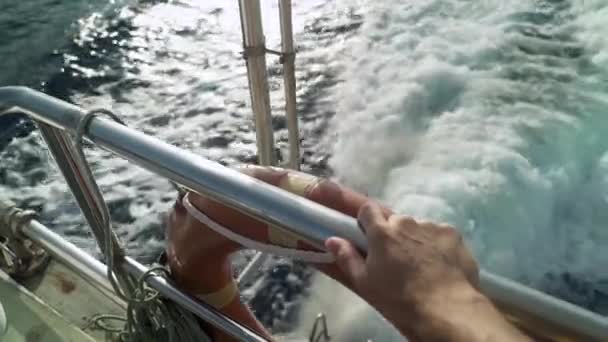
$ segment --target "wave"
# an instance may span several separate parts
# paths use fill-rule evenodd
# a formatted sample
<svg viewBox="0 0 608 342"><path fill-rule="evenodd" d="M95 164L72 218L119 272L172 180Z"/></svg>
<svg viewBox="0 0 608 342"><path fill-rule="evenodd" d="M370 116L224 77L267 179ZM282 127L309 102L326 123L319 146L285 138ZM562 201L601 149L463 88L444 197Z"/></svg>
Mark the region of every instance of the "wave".
<svg viewBox="0 0 608 342"><path fill-rule="evenodd" d="M600 18L608 18L607 6L599 3L579 5L564 1L509 2L491 1L480 3L450 1L403 2L371 5L340 87L338 109L332 124L336 132L330 165L339 179L382 200L399 212L421 218L445 221L457 226L466 237L483 267L596 310L606 310L606 301L597 299L605 293L608 235L606 159L608 155L608 128L605 55L608 50Z"/></svg>

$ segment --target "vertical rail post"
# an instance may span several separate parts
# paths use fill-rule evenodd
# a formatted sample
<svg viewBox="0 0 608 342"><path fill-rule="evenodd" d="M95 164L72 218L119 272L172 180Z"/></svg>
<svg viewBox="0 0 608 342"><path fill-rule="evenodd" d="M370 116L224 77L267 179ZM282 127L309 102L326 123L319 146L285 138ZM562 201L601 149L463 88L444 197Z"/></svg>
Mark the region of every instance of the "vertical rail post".
<svg viewBox="0 0 608 342"><path fill-rule="evenodd" d="M289 154L289 161L288 166L293 169L300 170L300 147L298 121L296 109L296 91L295 68L295 52L293 44L292 13L292 9L291 0L279 0L280 29L281 33L282 57L286 113L288 132Z"/></svg>
<svg viewBox="0 0 608 342"><path fill-rule="evenodd" d="M271 116L266 64L266 56L265 37L263 32L260 5L259 0L239 0L239 6L243 36L244 54L246 61L251 99L252 107L255 117L255 125L259 164L262 165L274 165L275 161L274 150L274 141Z"/></svg>

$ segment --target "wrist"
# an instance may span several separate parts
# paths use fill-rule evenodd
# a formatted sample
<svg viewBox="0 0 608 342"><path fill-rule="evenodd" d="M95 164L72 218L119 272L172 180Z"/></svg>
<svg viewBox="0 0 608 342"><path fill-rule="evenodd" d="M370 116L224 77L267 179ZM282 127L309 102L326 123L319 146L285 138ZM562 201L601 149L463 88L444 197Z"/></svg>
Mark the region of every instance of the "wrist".
<svg viewBox="0 0 608 342"><path fill-rule="evenodd" d="M479 310L484 311L492 305L488 299L480 293L466 280L458 281L447 281L438 286L429 286L419 291L414 294L410 293L404 303L396 303L380 311L405 335L414 340L427 340L432 336L437 340L450 339L449 337L461 336L465 341L469 335L466 327L468 323L463 320L469 320L473 315L478 314Z"/></svg>
<svg viewBox="0 0 608 342"><path fill-rule="evenodd" d="M476 289L466 280L461 281L455 281L443 284L428 291L425 295L419 296L418 300L415 306L415 315L418 319L439 318L446 316L450 316L452 309L456 308L470 307L490 301Z"/></svg>

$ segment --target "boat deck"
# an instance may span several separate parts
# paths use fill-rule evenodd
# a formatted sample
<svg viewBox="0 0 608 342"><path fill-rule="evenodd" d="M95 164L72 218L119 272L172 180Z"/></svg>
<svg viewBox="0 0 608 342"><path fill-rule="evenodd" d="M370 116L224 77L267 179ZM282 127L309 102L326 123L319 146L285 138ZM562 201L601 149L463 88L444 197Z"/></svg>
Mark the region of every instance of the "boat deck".
<svg viewBox="0 0 608 342"><path fill-rule="evenodd" d="M110 341L111 336L106 336L106 332L91 325L91 318L98 314L109 314L124 315L124 304L115 297L108 296L94 287L67 267L52 260L47 267L46 272L41 272L41 276L30 278L21 284L12 279L9 275L0 270L0 300L6 314L7 328L4 336L0 335L0 341L25 342Z"/></svg>

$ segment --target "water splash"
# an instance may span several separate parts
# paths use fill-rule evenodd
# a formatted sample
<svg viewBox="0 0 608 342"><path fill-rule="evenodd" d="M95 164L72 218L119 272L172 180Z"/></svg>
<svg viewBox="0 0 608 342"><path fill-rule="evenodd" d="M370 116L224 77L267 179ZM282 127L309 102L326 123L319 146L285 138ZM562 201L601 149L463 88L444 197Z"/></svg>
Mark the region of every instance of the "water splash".
<svg viewBox="0 0 608 342"><path fill-rule="evenodd" d="M601 39L586 30L598 28L592 19L581 25L582 17L597 17L586 12L594 6L606 7L595 4L582 8L559 1L472 4L451 1L403 2L389 8L379 4L370 9L360 39L356 43L340 94L338 112L333 123L337 134L330 165L340 179L379 198L401 213L449 222L460 228L472 246L482 265L490 270L553 293L555 288L578 290L562 277L553 276L551 290L547 285L547 275L566 274L590 284L600 284L608 278L603 266L608 263L606 226L606 188L601 171L608 144L604 134L608 129L605 69L601 58L608 45L590 47L589 39L598 44ZM589 307L589 300L574 300L579 304Z"/></svg>

